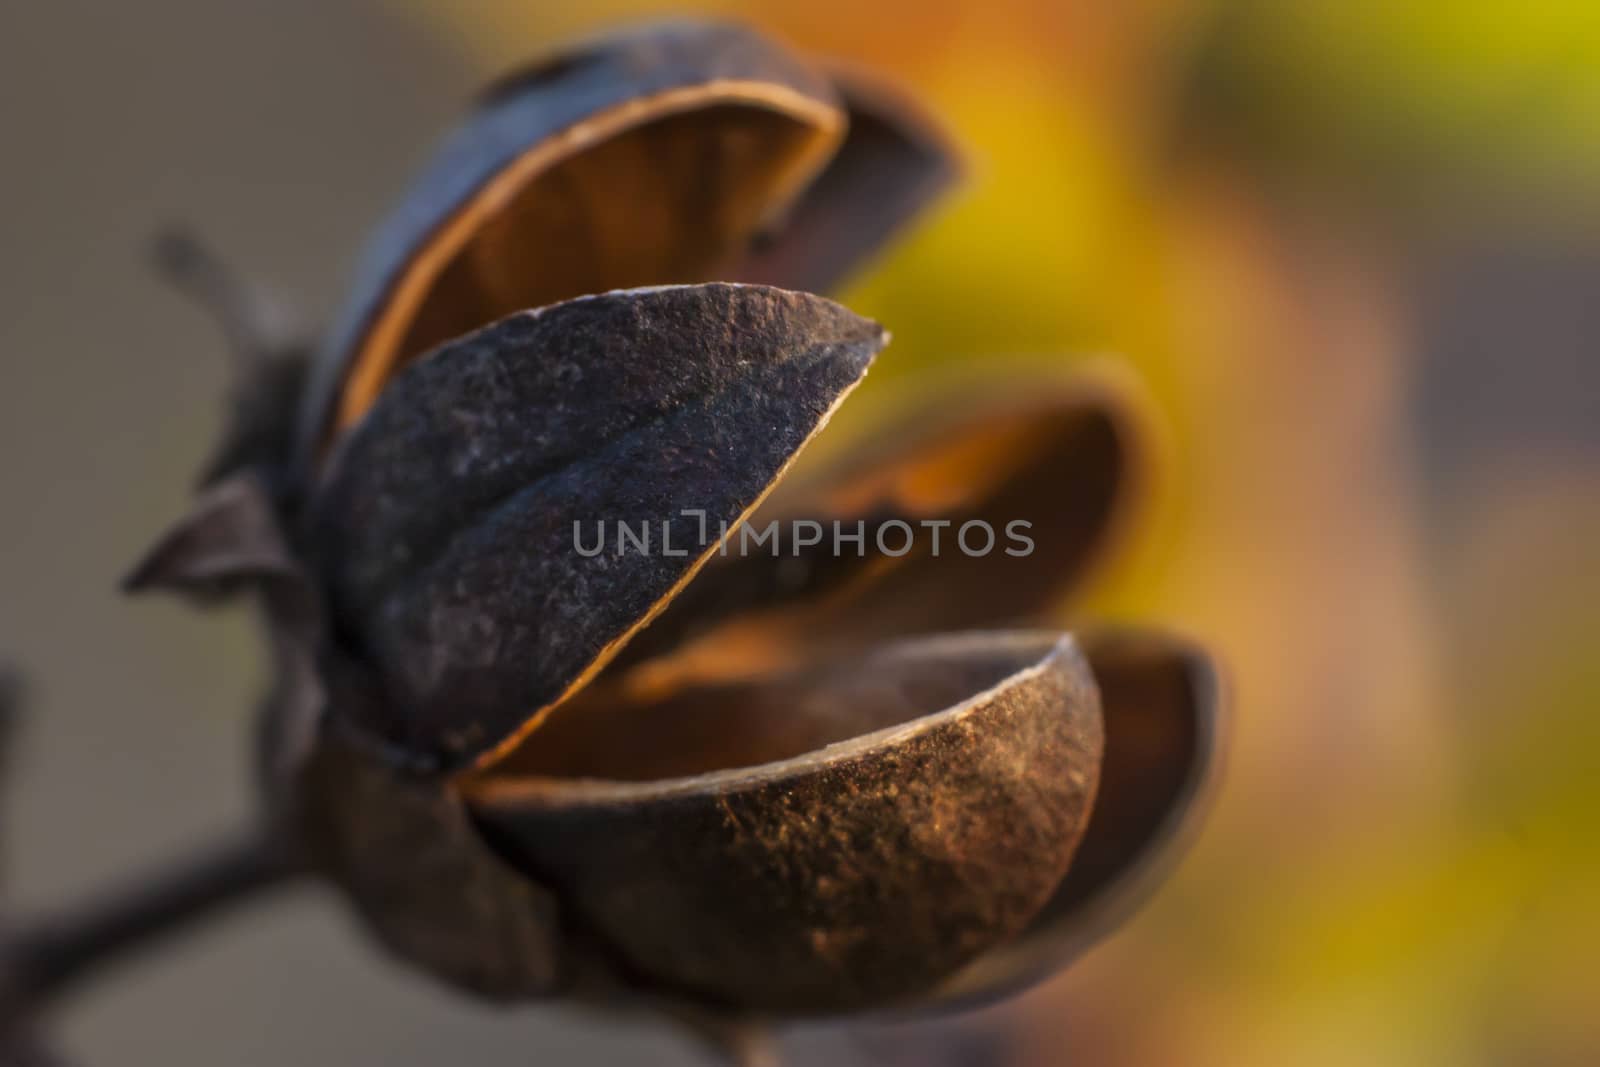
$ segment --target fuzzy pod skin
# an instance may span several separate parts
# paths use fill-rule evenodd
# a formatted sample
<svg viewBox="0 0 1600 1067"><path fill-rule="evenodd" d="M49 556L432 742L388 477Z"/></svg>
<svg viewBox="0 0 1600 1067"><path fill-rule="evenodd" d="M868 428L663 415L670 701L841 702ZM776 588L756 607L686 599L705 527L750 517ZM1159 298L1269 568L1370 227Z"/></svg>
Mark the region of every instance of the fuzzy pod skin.
<svg viewBox="0 0 1600 1067"><path fill-rule="evenodd" d="M763 713L778 735L794 728L784 714L826 723L824 733L867 729L779 761L714 769L689 777L624 781L589 778L489 777L466 787L467 802L500 852L559 891L584 927L618 954L621 969L642 984L736 1012L786 1016L835 1013L905 1001L1021 930L1060 881L1088 821L1101 759L1102 729L1096 690L1085 660L1067 637L1000 633L942 638L892 647L839 672L749 685L744 693L700 694L717 718ZM578 746L573 773L598 772L616 759L594 752L590 766ZM648 747L634 773L654 774ZM747 727L756 752L773 743ZM664 710L644 706L641 721Z"/></svg>

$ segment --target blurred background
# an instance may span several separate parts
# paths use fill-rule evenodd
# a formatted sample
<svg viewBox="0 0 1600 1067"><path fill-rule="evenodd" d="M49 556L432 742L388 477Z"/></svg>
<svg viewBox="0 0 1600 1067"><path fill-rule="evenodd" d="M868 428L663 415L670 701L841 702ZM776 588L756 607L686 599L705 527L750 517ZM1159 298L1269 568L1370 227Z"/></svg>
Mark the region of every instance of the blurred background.
<svg viewBox="0 0 1600 1067"><path fill-rule="evenodd" d="M1231 671L1239 704L1224 790L1195 852L1148 908L1073 970L1001 1009L938 1025L797 1033L786 1044L795 1063L922 1065L1572 1065L1600 1062L1600 654L1600 9L1590 3L1177 0L1107 4L1082 0L773 0L673 6L613 0L154 0L124 2L0 5L0 649L30 668L34 709L6 809L7 897L42 905L170 853L249 810L243 738L262 663L245 613L211 617L113 595L122 568L185 501L192 470L216 431L226 370L211 324L152 279L142 252L154 227L181 220L320 316L333 307L358 244L478 83L564 36L648 10L711 10L747 16L802 47L876 64L919 90L973 154L974 182L845 297L897 336L863 393L883 392L927 366L1002 357L1057 362L1116 354L1138 369L1167 433L1142 531L1079 613L1172 622L1213 642ZM88 1065L694 1064L700 1051L669 1030L602 1024L556 1009L493 1013L386 966L323 895L290 896L98 985L59 1018L59 1041Z"/></svg>

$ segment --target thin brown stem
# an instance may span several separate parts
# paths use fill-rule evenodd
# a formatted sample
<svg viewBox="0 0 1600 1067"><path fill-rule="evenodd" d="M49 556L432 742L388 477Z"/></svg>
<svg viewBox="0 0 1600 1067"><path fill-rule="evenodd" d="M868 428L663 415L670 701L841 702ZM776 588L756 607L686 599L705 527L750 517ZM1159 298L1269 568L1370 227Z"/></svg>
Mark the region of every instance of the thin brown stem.
<svg viewBox="0 0 1600 1067"><path fill-rule="evenodd" d="M292 879L298 871L273 834L253 830L216 842L147 877L59 912L15 922L0 952L0 1024L42 1007L81 982L143 949Z"/></svg>

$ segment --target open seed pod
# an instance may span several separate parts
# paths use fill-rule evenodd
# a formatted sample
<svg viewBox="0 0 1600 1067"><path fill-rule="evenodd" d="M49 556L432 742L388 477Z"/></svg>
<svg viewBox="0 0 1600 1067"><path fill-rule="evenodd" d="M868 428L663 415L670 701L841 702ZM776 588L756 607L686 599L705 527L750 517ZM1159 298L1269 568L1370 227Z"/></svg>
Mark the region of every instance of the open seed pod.
<svg viewBox="0 0 1600 1067"><path fill-rule="evenodd" d="M682 590L720 547L683 514L702 511L719 528L749 515L863 372L883 333L823 299L754 286L710 285L613 292L511 317L439 349L401 373L333 453L308 504L303 537L334 623L328 682L338 740L461 799L501 859L562 901L561 922L601 946L620 980L678 998L770 1014L837 1012L908 999L1018 933L1059 884L1089 817L1101 756L1101 723L1093 677L1068 639L1004 634L929 639L779 675L643 695L606 664ZM357 893L375 865L360 853L389 814L353 819L356 775L330 778L317 762L314 807L330 864ZM592 514L662 529L660 551L581 552L573 530ZM415 958L438 947L391 911L376 919L388 942ZM499 987L454 959L462 937L453 933L431 966L480 991ZM389 852L377 886L403 884L426 851L412 843ZM372 812L409 808L401 785ZM469 848L458 814L438 823ZM504 880L488 913L504 916Z"/></svg>
<svg viewBox="0 0 1600 1067"><path fill-rule="evenodd" d="M1119 526L1140 452L1119 398L1100 388L1040 386L940 395L843 460L787 476L887 340L882 328L796 286L831 287L956 174L944 138L892 92L856 75L830 75L745 29L686 21L603 39L544 62L494 88L382 229L301 393L288 471L236 471L155 549L133 582L199 591L241 582L262 591L281 676L265 728L272 793L314 862L347 893L380 940L401 957L477 994L513 999L595 987L727 1013L773 1017L938 1005L1010 987L1081 945L1083 923L1161 852L1205 772L1208 699L1127 699L1147 665L1039 628ZM749 530L800 525L856 533L859 550L793 536L749 552Z"/></svg>

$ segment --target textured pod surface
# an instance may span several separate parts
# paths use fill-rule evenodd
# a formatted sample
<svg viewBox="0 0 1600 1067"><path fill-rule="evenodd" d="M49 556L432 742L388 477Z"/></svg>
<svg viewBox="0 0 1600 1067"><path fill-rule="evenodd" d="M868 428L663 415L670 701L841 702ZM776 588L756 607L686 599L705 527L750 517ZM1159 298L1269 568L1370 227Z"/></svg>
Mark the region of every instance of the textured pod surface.
<svg viewBox="0 0 1600 1067"><path fill-rule="evenodd" d="M913 641L830 671L684 693L605 714L586 708L564 726L558 713L528 750L533 763L466 783L468 803L500 851L570 900L575 919L614 952L624 971L642 985L741 1011L786 1014L845 1012L915 996L1026 925L1062 877L1093 805L1102 744L1098 699L1085 662L1069 638L1047 634L986 634Z"/></svg>
<svg viewBox="0 0 1600 1067"><path fill-rule="evenodd" d="M706 281L726 276L754 232L774 219L828 159L844 129L844 115L826 78L803 60L751 30L722 22L685 20L650 25L569 50L502 83L449 138L377 234L360 262L350 297L318 359L302 412L299 453L307 463L324 441L331 420L346 426L359 418L397 367L434 346L515 311L623 287Z"/></svg>
<svg viewBox="0 0 1600 1067"><path fill-rule="evenodd" d="M614 292L511 317L441 349L400 375L337 453L311 507L308 546L326 585L345 653L381 680L371 700L335 702L359 729L414 764L450 767L494 754L536 723L538 714L584 681L715 551L717 527L746 515L864 372L885 338L882 329L821 298L758 287L716 284ZM612 539L594 556L577 550L579 529L593 542L596 523L611 527ZM623 549L618 523L657 539L650 550ZM707 544L684 509L702 512L711 535ZM671 523L671 551L663 542L662 523Z"/></svg>
<svg viewBox="0 0 1600 1067"><path fill-rule="evenodd" d="M1071 868L1023 936L976 961L947 985L929 1006L986 1001L1012 993L1065 967L1129 916L1169 874L1197 833L1217 781L1226 714L1225 692L1210 655L1187 639L1156 631L1129 629L1094 632L1081 638L1101 695L1105 727L1105 754L1096 806Z"/></svg>

